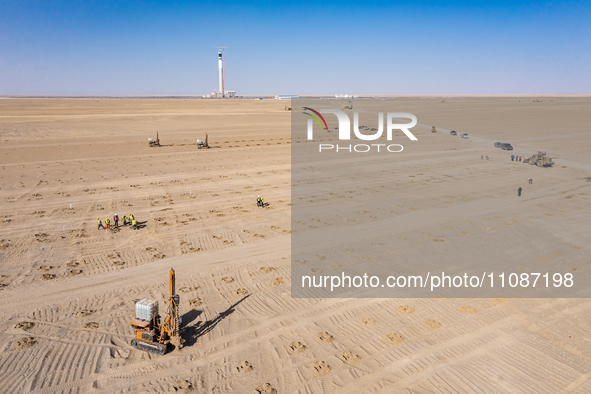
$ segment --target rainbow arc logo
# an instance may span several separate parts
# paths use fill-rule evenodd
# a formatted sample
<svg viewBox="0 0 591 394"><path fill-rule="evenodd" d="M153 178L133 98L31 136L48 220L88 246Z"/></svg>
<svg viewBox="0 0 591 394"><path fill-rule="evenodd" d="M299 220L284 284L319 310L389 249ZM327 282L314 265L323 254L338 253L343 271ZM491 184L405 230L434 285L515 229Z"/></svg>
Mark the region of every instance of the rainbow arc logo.
<svg viewBox="0 0 591 394"><path fill-rule="evenodd" d="M315 115L312 114L307 112L302 112L305 114L313 118L318 124L322 131L323 127L320 121L321 119L324 124L324 129L328 131L328 128L327 123L323 116L317 111L308 107L303 107L303 109L314 113Z"/></svg>

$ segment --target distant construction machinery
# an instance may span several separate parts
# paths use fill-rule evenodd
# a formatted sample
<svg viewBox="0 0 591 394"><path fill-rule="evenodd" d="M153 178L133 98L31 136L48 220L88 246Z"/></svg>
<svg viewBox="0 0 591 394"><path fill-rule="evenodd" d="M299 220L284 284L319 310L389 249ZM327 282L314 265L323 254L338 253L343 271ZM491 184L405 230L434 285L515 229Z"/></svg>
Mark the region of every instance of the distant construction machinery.
<svg viewBox="0 0 591 394"><path fill-rule="evenodd" d="M137 349L160 355L164 355L167 351L169 343L180 349L182 346L183 341L180 336L180 329L181 319L179 315L179 308L180 298L175 289L175 271L171 268L169 272L169 296L167 310L167 314L162 322L158 310L158 301L146 298L136 302L134 318L129 324L134 328L135 338L131 340L131 345Z"/></svg>
<svg viewBox="0 0 591 394"><path fill-rule="evenodd" d="M148 138L150 148L151 147L160 147L160 144L158 132L157 133L157 137L155 141L153 138Z"/></svg>
<svg viewBox="0 0 591 394"><path fill-rule="evenodd" d="M554 165L553 159L546 154L548 153L544 152L538 151L538 153L530 157L523 160L524 163L528 163L531 165L536 165L539 167L550 167Z"/></svg>
<svg viewBox="0 0 591 394"><path fill-rule="evenodd" d="M197 143L198 149L206 148L209 149L210 147L208 141L208 134L206 133L205 139L205 143L203 140L199 140L198 138Z"/></svg>
<svg viewBox="0 0 591 394"><path fill-rule="evenodd" d="M437 126L432 126L432 130L431 128L432 133L436 133L437 132L436 127Z"/></svg>
<svg viewBox="0 0 591 394"><path fill-rule="evenodd" d="M159 135L157 131L157 135L156 139L152 138L148 138L149 146L152 147L159 147L163 146L170 147L174 146L175 144L160 145ZM196 144L199 150L200 149L204 148L208 149L210 148L208 135L206 132L205 138L204 140L198 139L196 140ZM187 144L185 144L181 144L178 146L183 146Z"/></svg>

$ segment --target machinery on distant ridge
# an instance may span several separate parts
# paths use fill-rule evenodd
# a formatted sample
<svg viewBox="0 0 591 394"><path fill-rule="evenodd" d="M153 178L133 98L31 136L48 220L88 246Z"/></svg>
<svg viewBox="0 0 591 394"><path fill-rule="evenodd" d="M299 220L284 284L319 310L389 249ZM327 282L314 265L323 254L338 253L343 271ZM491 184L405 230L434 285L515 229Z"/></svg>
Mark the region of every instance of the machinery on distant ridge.
<svg viewBox="0 0 591 394"><path fill-rule="evenodd" d="M158 132L157 133L157 137L155 141L153 138L148 138L150 148L151 147L160 147L160 144Z"/></svg>
<svg viewBox="0 0 591 394"><path fill-rule="evenodd" d="M198 149L207 148L209 149L210 147L208 143L208 135L206 132L205 142L202 142L204 141L198 139L197 142Z"/></svg>
<svg viewBox="0 0 591 394"><path fill-rule="evenodd" d="M136 302L134 318L129 324L134 328L135 338L131 340L131 344L134 348L163 356L166 352L169 343L180 349L184 341L180 335L181 318L179 315L179 306L180 298L178 294L175 294L175 271L171 268L169 272L169 295L167 313L162 322L158 310L158 301L146 298Z"/></svg>
<svg viewBox="0 0 591 394"><path fill-rule="evenodd" d="M431 128L432 133L436 133L437 132L436 127L437 126L432 126L432 130Z"/></svg>

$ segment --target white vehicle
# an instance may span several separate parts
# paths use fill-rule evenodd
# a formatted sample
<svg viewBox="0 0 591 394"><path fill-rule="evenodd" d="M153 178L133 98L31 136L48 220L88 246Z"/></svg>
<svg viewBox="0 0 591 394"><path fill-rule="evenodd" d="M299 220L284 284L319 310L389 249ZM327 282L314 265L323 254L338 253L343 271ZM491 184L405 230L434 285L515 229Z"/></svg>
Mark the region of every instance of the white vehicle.
<svg viewBox="0 0 591 394"><path fill-rule="evenodd" d="M467 133L463 133L462 135L461 133L461 138L466 139L470 138L469 137Z"/></svg>

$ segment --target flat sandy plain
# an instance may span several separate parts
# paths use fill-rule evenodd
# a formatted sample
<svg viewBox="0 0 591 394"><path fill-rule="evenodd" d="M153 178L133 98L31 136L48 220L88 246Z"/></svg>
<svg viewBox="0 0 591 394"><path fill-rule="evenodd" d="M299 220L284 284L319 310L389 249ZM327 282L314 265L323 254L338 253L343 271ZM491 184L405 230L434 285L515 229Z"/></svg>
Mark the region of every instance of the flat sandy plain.
<svg viewBox="0 0 591 394"><path fill-rule="evenodd" d="M591 299L294 299L290 297L290 115L281 101L0 99L0 391L10 393L198 392L203 393L437 393L441 392L514 393L591 392ZM512 242L511 235L533 225L562 229L567 222L579 226L570 234L546 234L547 258L556 259L574 271L589 264L589 213L591 189L591 98L512 98L400 99L396 111L414 113L420 122L416 135L438 155L409 155L407 170L393 176L393 181L407 186L400 191L400 213L427 210L435 218L439 209L471 203L460 225L439 228L447 243L486 249L488 240ZM184 323L185 348L158 357L130 347L133 302L146 296L165 301L169 267L175 267ZM540 169L508 160L509 154L493 147L492 142L509 140L523 156L542 149L551 153L557 163L553 169ZM145 226L140 230L97 231L96 219L131 213ZM439 246L426 220L423 241L404 246L407 254ZM194 141L208 132L213 149L197 150ZM430 193L435 178L446 182L436 201ZM149 148L146 141L158 131L163 147ZM470 133L470 141L449 136L449 129ZM255 207L258 193L271 204L266 210ZM517 185L525 187L523 199L515 199ZM440 132L431 136L430 125L436 125ZM373 213L368 206L358 219ZM557 236L564 241L552 249Z"/></svg>

